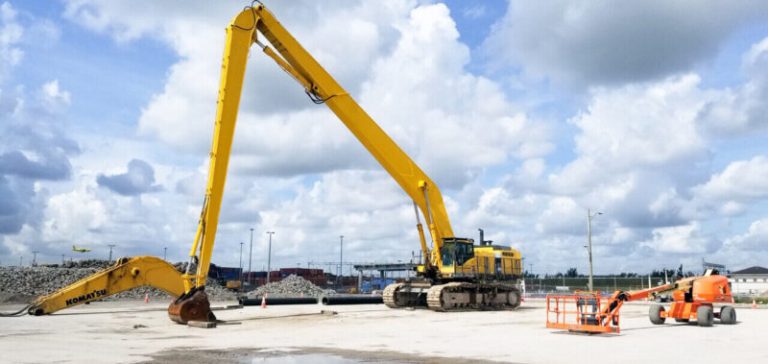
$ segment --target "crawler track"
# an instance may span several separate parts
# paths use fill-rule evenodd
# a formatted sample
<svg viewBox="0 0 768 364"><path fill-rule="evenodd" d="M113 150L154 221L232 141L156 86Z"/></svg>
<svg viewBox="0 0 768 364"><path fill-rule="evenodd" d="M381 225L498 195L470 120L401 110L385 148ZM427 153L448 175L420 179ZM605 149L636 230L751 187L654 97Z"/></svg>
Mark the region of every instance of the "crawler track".
<svg viewBox="0 0 768 364"><path fill-rule="evenodd" d="M436 285L431 285L427 283L406 283L393 284L386 287L383 294L384 303L391 308L418 307L426 307L431 310L440 312L484 310L511 310L519 307L521 294L519 289L515 285L502 283L484 283L452 282Z"/></svg>

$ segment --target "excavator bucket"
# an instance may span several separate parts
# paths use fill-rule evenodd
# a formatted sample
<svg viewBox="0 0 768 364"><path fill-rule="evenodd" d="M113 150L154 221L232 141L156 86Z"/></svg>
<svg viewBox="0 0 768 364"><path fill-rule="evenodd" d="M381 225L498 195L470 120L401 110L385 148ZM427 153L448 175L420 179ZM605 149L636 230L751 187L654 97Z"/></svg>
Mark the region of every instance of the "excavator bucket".
<svg viewBox="0 0 768 364"><path fill-rule="evenodd" d="M171 320L180 324L186 324L190 321L216 322L216 318L210 308L208 297L204 290L204 287L195 287L189 292L182 295L170 304L168 311L169 316Z"/></svg>

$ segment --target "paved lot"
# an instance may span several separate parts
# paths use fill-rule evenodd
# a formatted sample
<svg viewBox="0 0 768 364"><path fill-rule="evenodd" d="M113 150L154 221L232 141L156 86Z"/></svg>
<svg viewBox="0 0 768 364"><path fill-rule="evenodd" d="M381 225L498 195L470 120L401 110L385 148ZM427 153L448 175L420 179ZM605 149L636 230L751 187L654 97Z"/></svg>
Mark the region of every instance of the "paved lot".
<svg viewBox="0 0 768 364"><path fill-rule="evenodd" d="M438 313L422 310L390 310L381 305L331 306L317 305L254 307L216 312L218 317L229 322L214 329L199 329L174 324L166 318L166 303L106 302L78 307L45 317L0 318L0 361L18 363L58 362L120 363L149 361L186 363L229 362L253 362L276 363L308 362L347 363L363 361L390 362L464 362L468 360L528 363L579 363L610 362L633 363L668 362L727 363L731 362L768 363L768 348L765 344L768 310L737 307L739 324L702 328L694 325L670 323L656 327L647 320L648 305L627 303L622 310L622 334L610 336L572 334L549 330L544 327L545 313L542 302L529 302L515 312L484 312ZM338 315L321 315L320 310L335 310ZM1 310L8 311L15 307L5 306Z"/></svg>

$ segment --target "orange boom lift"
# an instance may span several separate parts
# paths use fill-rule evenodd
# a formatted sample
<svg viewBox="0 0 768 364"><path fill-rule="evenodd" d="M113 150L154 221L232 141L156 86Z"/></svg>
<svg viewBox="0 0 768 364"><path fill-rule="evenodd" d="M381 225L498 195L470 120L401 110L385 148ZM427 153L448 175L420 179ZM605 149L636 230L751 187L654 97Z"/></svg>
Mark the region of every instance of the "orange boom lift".
<svg viewBox="0 0 768 364"><path fill-rule="evenodd" d="M672 292L673 302L667 311L661 304L652 304L649 310L649 319L653 324L662 325L668 317L680 322L687 322L694 320L701 326L712 326L715 317L723 324L733 324L737 321L734 307L726 305L721 307L719 312L715 312L714 303L733 303L731 289L725 276L718 275L716 271L708 270L703 276L680 279L675 282L642 290L628 291L617 290L610 298L601 297L599 292L577 292L571 295L547 295L547 328L590 333L620 333L620 319L619 312L624 302L654 298L663 293Z"/></svg>

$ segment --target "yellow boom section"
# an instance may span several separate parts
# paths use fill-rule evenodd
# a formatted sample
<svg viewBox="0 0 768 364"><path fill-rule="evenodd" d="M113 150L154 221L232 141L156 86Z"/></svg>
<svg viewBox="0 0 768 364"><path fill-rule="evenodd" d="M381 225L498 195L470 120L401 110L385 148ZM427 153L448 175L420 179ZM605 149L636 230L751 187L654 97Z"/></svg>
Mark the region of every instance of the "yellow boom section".
<svg viewBox="0 0 768 364"><path fill-rule="evenodd" d="M149 256L142 256L130 258L121 258L111 267L84 278L56 291L50 295L42 296L35 300L28 310L30 314L37 315L49 314L66 308L107 297L136 287L149 286L160 289L174 297L179 297L184 291L180 272L172 265L161 259Z"/></svg>
<svg viewBox="0 0 768 364"><path fill-rule="evenodd" d="M213 139L210 155L209 172L204 203L195 238L190 253L191 260L190 269L197 263L197 272L193 275L189 270L183 275L185 292L192 288L205 286L215 240L229 160L233 139L247 59L255 28L254 23L255 19L252 14L244 12L235 18L227 29L227 38L224 52Z"/></svg>
<svg viewBox="0 0 768 364"><path fill-rule="evenodd" d="M439 252L444 238L454 236L439 188L333 78L296 40L262 4L247 8L235 17L227 28L227 38L222 64L222 70L206 194L198 227L190 254L192 266L197 265L196 273L189 271L183 276L185 291L205 285L215 238L241 94L249 50L252 43L257 42L264 52L302 85L309 96L317 103L325 103L396 181L415 203L427 223L434 247L433 252ZM267 39L274 49L264 45L257 40L256 30ZM433 265L441 266L439 253L431 255ZM428 253L421 231L423 252Z"/></svg>

